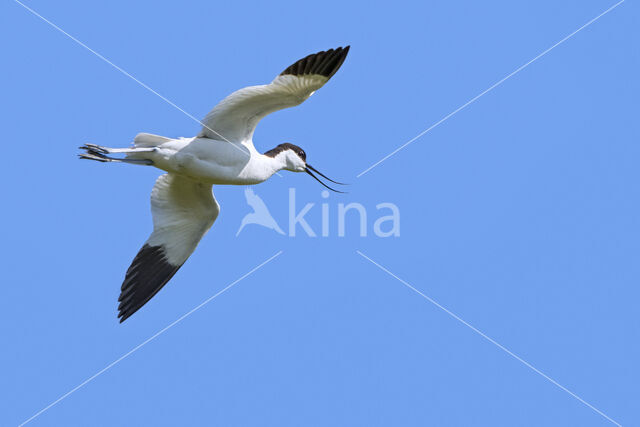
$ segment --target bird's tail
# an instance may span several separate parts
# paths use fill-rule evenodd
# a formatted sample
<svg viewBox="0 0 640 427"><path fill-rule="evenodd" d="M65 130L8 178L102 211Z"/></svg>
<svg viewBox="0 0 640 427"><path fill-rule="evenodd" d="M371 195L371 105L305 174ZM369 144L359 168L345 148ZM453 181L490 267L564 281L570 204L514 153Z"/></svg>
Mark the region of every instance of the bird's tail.
<svg viewBox="0 0 640 427"><path fill-rule="evenodd" d="M134 147L156 147L161 145L172 140L172 139L167 137L146 133L138 133L134 139Z"/></svg>

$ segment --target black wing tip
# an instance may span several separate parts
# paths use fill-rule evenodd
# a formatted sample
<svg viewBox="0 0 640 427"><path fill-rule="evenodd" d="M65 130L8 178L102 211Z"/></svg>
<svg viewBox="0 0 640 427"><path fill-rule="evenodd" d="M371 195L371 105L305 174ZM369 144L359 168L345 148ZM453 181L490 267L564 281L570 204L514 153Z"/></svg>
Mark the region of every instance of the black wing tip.
<svg viewBox="0 0 640 427"><path fill-rule="evenodd" d="M132 315L133 313L128 314L126 315L122 312L118 313L119 323L122 323Z"/></svg>
<svg viewBox="0 0 640 427"><path fill-rule="evenodd" d="M330 49L326 51L322 51L309 55L289 66L279 75L292 75L296 76L305 75L313 75L311 74L321 75L330 79L336 73L343 63L350 49L350 45L334 49Z"/></svg>
<svg viewBox="0 0 640 427"><path fill-rule="evenodd" d="M152 246L145 244L137 254L127 272L121 288L121 293L118 299L119 303L118 310L119 323L123 322L136 312L150 300L173 276L182 265L174 266L167 261L163 246Z"/></svg>

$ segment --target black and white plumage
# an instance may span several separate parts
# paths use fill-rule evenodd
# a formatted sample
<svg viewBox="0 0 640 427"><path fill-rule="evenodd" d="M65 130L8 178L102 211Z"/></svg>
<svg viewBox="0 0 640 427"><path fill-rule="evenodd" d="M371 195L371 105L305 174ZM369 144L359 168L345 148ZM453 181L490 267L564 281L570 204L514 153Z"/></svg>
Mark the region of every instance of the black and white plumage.
<svg viewBox="0 0 640 427"><path fill-rule="evenodd" d="M220 208L212 193L212 185L199 182L177 174L164 174L158 178L151 193L151 206L154 228L152 233L134 259L126 274L119 299L118 316L123 322L154 296L173 276L193 252L201 239L217 218Z"/></svg>
<svg viewBox="0 0 640 427"><path fill-rule="evenodd" d="M311 54L289 66L269 84L243 88L226 97L206 115L201 132L194 138L171 138L143 133L136 135L132 148L108 148L93 144L85 144L80 158L106 162L117 162L152 166L168 172L158 178L152 191L151 202L154 230L137 255L126 273L119 299L119 316L121 323L142 307L169 281L185 262L217 218L220 208L212 193L212 185L250 185L263 182L279 170L306 172L328 188L313 172L333 182L306 162L306 153L296 145L285 143L263 154L255 149L252 139L256 126L261 119L272 112L301 104L333 76L343 63L349 50L349 46ZM120 153L125 157L112 157Z"/></svg>
<svg viewBox="0 0 640 427"><path fill-rule="evenodd" d="M299 105L325 84L337 71L345 60L349 50L349 46L345 48L340 48L310 55L298 61L287 68L268 85L250 86L234 92L218 104L205 118L200 136L216 139L222 136L232 141L242 141L251 140L256 127L259 121L268 114L282 109Z"/></svg>

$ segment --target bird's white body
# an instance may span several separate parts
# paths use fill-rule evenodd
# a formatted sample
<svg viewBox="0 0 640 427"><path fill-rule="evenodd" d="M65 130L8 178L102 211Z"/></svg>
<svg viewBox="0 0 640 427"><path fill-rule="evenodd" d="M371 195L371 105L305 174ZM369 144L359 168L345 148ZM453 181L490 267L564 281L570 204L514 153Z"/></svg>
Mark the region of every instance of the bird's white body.
<svg viewBox="0 0 640 427"><path fill-rule="evenodd" d="M223 185L250 185L263 182L280 170L285 169L287 165L285 156L268 157L256 150L252 142L241 144L235 144L225 141L202 137L170 139L157 146L153 147L153 151L129 153L127 157L133 159L148 159L152 161L154 166L167 172L182 175L203 183ZM139 135L136 139L141 139Z"/></svg>
<svg viewBox="0 0 640 427"><path fill-rule="evenodd" d="M311 171L326 177L306 163L306 153L294 144L284 143L261 155L255 148L252 139L257 124L266 115L278 110L299 105L326 83L341 66L348 52L348 47L320 52L307 56L288 67L269 84L245 87L226 97L207 114L202 123L204 128L193 138L171 138L145 133L137 134L131 148L110 148L86 143L81 158L105 162L120 162L153 166L168 173L158 178L151 194L151 206L154 230L134 259L126 274L120 295L119 316L122 322L134 313L160 290L189 257L219 215L220 207L212 193L212 185L249 185L261 183L280 170L308 173L323 184ZM126 158L113 158L110 154L125 154ZM252 219L263 221L265 214ZM266 226L280 228L268 221ZM256 214L263 213L264 209L256 209Z"/></svg>

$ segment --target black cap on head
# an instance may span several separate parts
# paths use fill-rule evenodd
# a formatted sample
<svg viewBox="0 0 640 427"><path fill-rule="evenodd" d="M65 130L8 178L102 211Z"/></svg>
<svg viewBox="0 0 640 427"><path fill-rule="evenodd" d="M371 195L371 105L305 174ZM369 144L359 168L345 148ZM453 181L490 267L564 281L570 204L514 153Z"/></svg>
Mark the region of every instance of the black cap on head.
<svg viewBox="0 0 640 427"><path fill-rule="evenodd" d="M283 143L272 149L264 153L265 156L272 157L276 157L280 153L287 150L291 150L299 156L302 160L306 162L306 154L303 149L293 144L289 143Z"/></svg>
<svg viewBox="0 0 640 427"><path fill-rule="evenodd" d="M285 151L290 150L294 152L297 156L305 162L305 166L304 171L327 188L331 190L336 192L343 193L342 191L338 191L321 181L313 172L317 173L322 177L334 183L342 185L347 185L340 182L335 181L323 174L313 167L306 162L306 154L303 149L293 144L289 143L282 143L276 147L264 153L264 155L269 157L274 158L279 154Z"/></svg>

